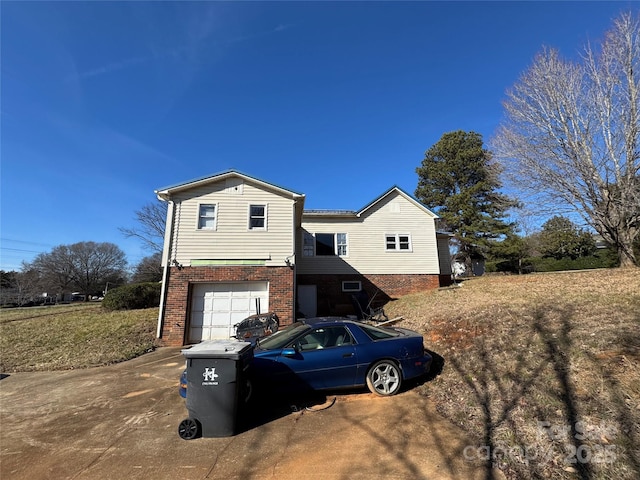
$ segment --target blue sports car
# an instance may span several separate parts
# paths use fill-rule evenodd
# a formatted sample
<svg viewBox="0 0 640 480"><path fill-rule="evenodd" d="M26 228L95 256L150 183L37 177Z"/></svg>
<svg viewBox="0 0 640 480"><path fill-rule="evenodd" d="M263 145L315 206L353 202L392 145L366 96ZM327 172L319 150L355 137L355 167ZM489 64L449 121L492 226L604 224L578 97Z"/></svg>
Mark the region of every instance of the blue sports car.
<svg viewBox="0 0 640 480"><path fill-rule="evenodd" d="M252 384L258 388L285 390L327 390L367 386L371 392L386 396L395 394L399 391L403 381L418 377L428 372L433 358L424 350L423 338L419 333L406 329L394 327L379 327L344 318L327 317L303 319L269 336L258 339L254 346L253 358L247 371ZM181 378L181 395L186 397L186 371Z"/></svg>

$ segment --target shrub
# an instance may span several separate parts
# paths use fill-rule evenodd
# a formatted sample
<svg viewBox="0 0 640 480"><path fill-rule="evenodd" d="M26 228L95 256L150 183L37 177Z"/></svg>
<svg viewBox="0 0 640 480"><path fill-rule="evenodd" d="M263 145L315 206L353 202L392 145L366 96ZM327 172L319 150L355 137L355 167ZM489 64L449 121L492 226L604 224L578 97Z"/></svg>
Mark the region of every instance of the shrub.
<svg viewBox="0 0 640 480"><path fill-rule="evenodd" d="M542 258L538 257L529 259L533 266L535 272L545 272L571 270L577 270L601 268L611 268L619 266L615 252L604 248L603 250L597 251L595 255L591 255L572 259L567 257L562 259L546 258Z"/></svg>
<svg viewBox="0 0 640 480"><path fill-rule="evenodd" d="M485 273L505 273L520 274L531 273L533 270L531 259L524 259L520 262L513 260L501 260L487 261L485 264Z"/></svg>
<svg viewBox="0 0 640 480"><path fill-rule="evenodd" d="M102 303L103 308L110 310L128 310L149 308L159 306L160 301L161 283L152 282L141 283L125 285L109 290Z"/></svg>

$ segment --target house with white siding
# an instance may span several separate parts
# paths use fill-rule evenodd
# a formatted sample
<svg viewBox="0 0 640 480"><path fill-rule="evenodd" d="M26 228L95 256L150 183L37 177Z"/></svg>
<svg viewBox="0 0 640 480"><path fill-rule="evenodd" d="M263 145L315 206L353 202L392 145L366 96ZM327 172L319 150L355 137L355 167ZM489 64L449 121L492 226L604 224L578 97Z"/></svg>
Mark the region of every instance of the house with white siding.
<svg viewBox="0 0 640 480"><path fill-rule="evenodd" d="M158 198L168 203L167 217L162 261L164 274L157 335L166 346L190 344L213 338L227 338L234 333L233 326L251 314L269 312L276 313L282 325L291 324L297 316L336 315L355 314L350 296L362 290L380 304L398 296L451 284L451 271L447 235L436 232L436 215L414 198L396 186L391 188L358 211L304 211L305 195L230 169L226 172L155 190Z"/></svg>

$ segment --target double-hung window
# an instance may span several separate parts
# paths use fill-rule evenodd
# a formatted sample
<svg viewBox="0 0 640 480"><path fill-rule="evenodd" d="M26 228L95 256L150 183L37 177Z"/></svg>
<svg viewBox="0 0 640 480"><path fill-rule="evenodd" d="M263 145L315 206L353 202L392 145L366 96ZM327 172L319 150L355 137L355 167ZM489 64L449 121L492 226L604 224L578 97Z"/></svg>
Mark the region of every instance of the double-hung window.
<svg viewBox="0 0 640 480"><path fill-rule="evenodd" d="M201 204L199 206L198 229L215 230L216 228L216 224L217 204Z"/></svg>
<svg viewBox="0 0 640 480"><path fill-rule="evenodd" d="M267 205L258 205L254 204L249 206L249 230L266 230L267 226Z"/></svg>
<svg viewBox="0 0 640 480"><path fill-rule="evenodd" d="M386 251L412 251L411 240L410 235L406 234L386 234L385 239Z"/></svg>

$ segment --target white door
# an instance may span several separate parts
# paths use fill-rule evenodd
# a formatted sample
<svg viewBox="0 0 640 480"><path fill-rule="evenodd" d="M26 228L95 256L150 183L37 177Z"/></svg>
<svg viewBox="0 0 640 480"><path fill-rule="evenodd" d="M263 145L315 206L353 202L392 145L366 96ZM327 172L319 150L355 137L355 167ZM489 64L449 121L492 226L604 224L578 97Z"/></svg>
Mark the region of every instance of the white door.
<svg viewBox="0 0 640 480"><path fill-rule="evenodd" d="M238 282L236 283L217 283L195 284L193 288L188 343L197 343L204 340L222 338L228 338L234 334L234 325L251 315L258 313L258 309L263 313L268 311L268 282Z"/></svg>
<svg viewBox="0 0 640 480"><path fill-rule="evenodd" d="M303 313L306 318L311 318L317 316L317 290L316 285L298 285L298 307L299 311Z"/></svg>

